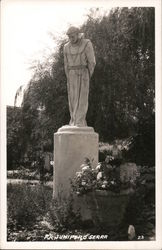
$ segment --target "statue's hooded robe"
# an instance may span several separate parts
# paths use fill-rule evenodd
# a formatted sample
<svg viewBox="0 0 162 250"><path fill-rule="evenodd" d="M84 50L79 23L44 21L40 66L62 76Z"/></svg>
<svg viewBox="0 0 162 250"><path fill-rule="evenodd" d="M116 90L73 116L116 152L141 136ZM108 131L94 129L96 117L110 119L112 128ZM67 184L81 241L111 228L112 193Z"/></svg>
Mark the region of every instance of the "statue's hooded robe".
<svg viewBox="0 0 162 250"><path fill-rule="evenodd" d="M64 59L65 71L67 78L68 97L69 103L70 117L71 115L70 125L77 126L87 126L86 121L86 115L88 107L89 84L90 78L92 76L96 62L95 61L95 57L93 48L92 44L90 40L81 38L76 45L69 43L65 44L64 49Z"/></svg>

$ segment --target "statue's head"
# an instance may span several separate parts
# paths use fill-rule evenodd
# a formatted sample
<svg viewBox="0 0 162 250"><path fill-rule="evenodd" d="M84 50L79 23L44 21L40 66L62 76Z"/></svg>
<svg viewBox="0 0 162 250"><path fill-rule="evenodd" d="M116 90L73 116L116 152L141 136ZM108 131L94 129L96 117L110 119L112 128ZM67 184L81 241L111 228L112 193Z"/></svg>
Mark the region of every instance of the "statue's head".
<svg viewBox="0 0 162 250"><path fill-rule="evenodd" d="M80 32L78 28L73 26L71 26L68 30L66 34L68 35L69 39L72 44L76 44L78 42L79 38L79 34Z"/></svg>

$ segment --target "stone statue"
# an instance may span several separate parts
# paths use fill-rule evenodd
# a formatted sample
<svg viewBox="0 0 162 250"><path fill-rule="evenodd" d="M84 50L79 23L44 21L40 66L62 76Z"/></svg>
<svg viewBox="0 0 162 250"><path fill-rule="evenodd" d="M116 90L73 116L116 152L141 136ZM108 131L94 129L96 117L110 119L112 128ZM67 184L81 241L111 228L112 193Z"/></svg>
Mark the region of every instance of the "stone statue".
<svg viewBox="0 0 162 250"><path fill-rule="evenodd" d="M82 127L87 126L86 119L86 115L88 108L89 83L89 82L94 70L96 62L95 61L95 57L93 47L91 41L88 39L84 39L78 28L72 26L68 29L67 34L69 38L69 42L64 46L64 63L65 71L67 79L68 99L69 103L69 108L71 119L69 125L74 126Z"/></svg>

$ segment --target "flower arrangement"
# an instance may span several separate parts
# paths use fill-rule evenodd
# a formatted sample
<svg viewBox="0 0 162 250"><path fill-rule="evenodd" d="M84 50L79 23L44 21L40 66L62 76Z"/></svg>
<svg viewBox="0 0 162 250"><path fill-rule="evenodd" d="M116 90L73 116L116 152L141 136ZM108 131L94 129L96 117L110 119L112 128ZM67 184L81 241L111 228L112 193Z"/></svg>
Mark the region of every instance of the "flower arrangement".
<svg viewBox="0 0 162 250"><path fill-rule="evenodd" d="M84 163L80 166L81 170L80 172L76 172L76 174L74 178L71 182L73 191L77 193L79 196L79 194L83 194L93 190L95 188L96 184L96 173L95 169L92 168L90 160L87 158L85 158L84 161Z"/></svg>
<svg viewBox="0 0 162 250"><path fill-rule="evenodd" d="M104 190L111 191L117 193L118 193L123 189L134 188L135 186L135 181L131 179L125 181L121 181L120 178L120 168L118 165L114 165L114 157L112 156L107 156L105 161L103 162L99 162L95 169L93 168L91 163L89 159L85 158L83 163L80 167L82 171L76 172L75 176L71 182L72 190L78 195L82 195L95 190Z"/></svg>

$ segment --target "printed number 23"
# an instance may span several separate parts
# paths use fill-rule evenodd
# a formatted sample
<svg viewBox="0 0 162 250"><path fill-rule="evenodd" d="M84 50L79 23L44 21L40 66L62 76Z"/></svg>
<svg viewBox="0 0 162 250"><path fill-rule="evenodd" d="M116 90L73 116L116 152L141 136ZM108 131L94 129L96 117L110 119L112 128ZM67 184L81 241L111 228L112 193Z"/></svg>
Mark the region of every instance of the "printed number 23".
<svg viewBox="0 0 162 250"><path fill-rule="evenodd" d="M139 237L138 235L138 240L143 240L144 238L143 234L142 236L141 234Z"/></svg>

